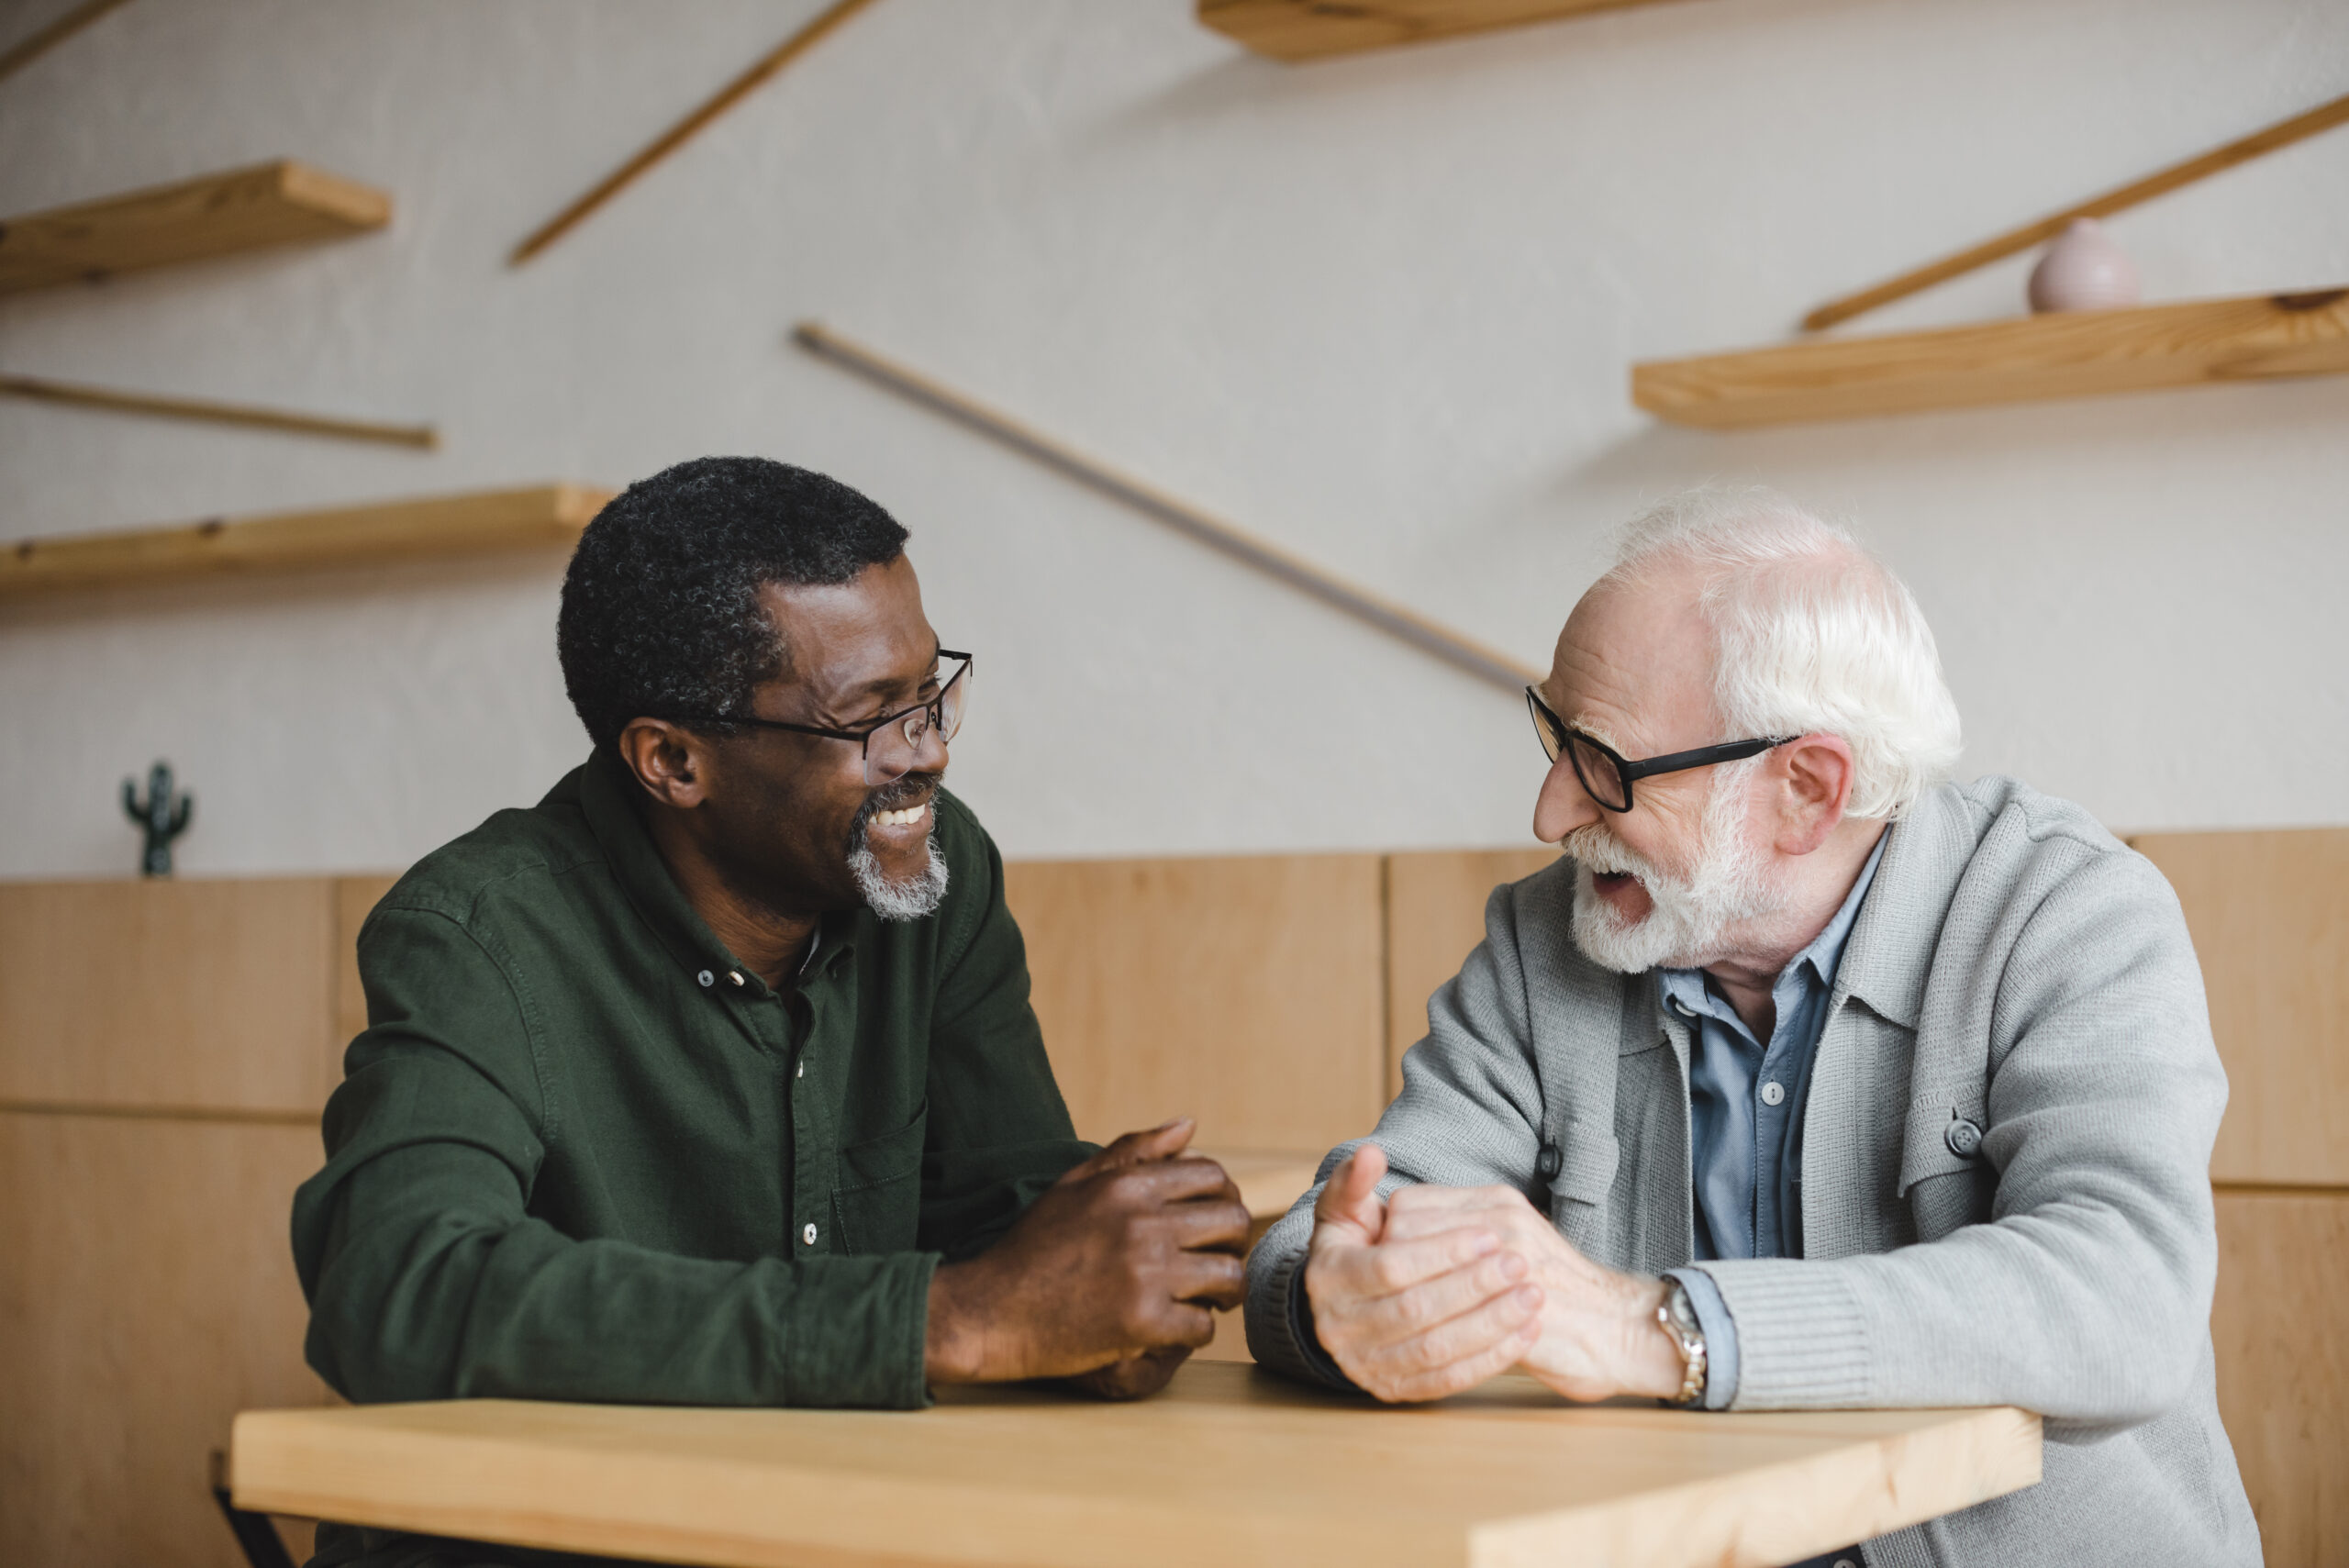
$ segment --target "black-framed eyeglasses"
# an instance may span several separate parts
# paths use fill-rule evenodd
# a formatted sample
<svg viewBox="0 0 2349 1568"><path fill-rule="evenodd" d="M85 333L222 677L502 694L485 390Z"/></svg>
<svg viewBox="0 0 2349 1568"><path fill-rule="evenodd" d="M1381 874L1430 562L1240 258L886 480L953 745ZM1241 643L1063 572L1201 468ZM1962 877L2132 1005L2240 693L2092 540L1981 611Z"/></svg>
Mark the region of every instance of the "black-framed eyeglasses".
<svg viewBox="0 0 2349 1568"><path fill-rule="evenodd" d="M1564 755L1589 798L1607 810L1624 814L1631 809L1633 782L1642 778L1745 759L1790 741L1799 737L1771 737L1735 741L1636 761L1628 760L1610 748L1568 725L1545 704L1533 686L1526 687L1526 697L1544 752L1553 766Z"/></svg>
<svg viewBox="0 0 2349 1568"><path fill-rule="evenodd" d="M673 716L677 722L716 725L737 725L803 734L860 745L865 783L869 788L910 773L923 745L934 729L941 743L951 742L958 731L968 704L974 660L970 653L941 649L936 655L941 662L960 661L959 666L941 682L937 695L922 702L883 715L858 729L850 730L752 717L726 717L687 714Z"/></svg>

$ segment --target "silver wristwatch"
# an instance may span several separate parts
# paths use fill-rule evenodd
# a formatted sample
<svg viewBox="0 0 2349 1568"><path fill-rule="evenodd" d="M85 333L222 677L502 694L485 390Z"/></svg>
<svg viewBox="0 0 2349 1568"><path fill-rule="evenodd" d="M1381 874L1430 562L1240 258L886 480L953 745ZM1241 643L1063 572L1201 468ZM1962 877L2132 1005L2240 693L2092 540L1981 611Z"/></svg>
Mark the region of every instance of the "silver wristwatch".
<svg viewBox="0 0 2349 1568"><path fill-rule="evenodd" d="M1660 1328L1673 1341L1682 1359L1684 1375L1679 1396L1666 1402L1685 1407L1699 1405L1705 1394L1708 1373L1707 1349L1701 1325L1686 1288L1678 1280L1666 1280L1667 1294L1656 1315Z"/></svg>

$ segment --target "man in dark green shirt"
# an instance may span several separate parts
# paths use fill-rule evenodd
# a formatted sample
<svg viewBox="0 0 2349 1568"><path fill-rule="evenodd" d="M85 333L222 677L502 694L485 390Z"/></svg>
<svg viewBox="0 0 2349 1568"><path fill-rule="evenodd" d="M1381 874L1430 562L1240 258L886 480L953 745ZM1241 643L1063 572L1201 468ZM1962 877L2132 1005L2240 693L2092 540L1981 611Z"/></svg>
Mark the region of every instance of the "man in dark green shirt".
<svg viewBox="0 0 2349 1568"><path fill-rule="evenodd" d="M568 689L596 746L534 809L505 811L416 865L370 915L358 943L370 1014L324 1119L328 1162L296 1195L293 1245L312 1310L308 1360L353 1401L499 1396L678 1404L921 1407L934 1383L1062 1377L1110 1397L1151 1393L1240 1297L1247 1215L1219 1167L1183 1152L1190 1129L1180 1121L1098 1151L1075 1140L1030 1007L1022 940L1003 901L1001 859L979 822L941 783L971 684L969 656L940 649L894 519L845 485L763 459L706 459L631 486L584 534L565 580L557 639ZM320 1562L424 1562L447 1544L329 1527Z"/></svg>

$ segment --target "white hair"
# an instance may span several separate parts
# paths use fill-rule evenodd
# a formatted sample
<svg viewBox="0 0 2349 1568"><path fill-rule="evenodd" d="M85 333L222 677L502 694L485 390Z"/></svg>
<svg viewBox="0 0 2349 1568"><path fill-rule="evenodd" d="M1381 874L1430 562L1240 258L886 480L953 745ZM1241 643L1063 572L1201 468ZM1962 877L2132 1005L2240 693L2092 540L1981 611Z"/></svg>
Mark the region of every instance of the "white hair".
<svg viewBox="0 0 2349 1568"><path fill-rule="evenodd" d="M1679 568L1696 568L1700 608L1715 639L1715 705L1731 740L1821 733L1838 736L1851 747L1856 770L1848 814L1862 818L1897 819L1949 773L1961 751L1961 726L1930 628L1907 585L1847 533L1765 488L1705 488L1669 499L1628 525L1606 582L1632 586Z"/></svg>

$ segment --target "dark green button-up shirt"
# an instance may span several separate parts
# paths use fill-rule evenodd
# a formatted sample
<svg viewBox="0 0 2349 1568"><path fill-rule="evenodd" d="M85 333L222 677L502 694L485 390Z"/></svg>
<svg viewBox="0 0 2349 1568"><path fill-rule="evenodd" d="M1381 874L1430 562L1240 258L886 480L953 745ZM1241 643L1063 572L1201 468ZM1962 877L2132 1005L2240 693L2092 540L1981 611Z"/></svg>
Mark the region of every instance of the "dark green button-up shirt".
<svg viewBox="0 0 2349 1568"><path fill-rule="evenodd" d="M378 905L358 939L370 1018L324 1117L328 1164L297 1193L292 1226L296 1263L312 1307L306 1355L328 1384L356 1402L492 1396L675 1404L913 1407L923 1404L927 1284L939 1260L979 1251L1091 1146L1076 1141L1030 1009L1022 939L1003 901L1000 856L968 808L941 791L934 810L951 886L933 917L895 924L861 911L827 917L794 989L776 993L719 944L670 877L638 815L635 781L601 750L531 810L507 810L419 862Z"/></svg>

